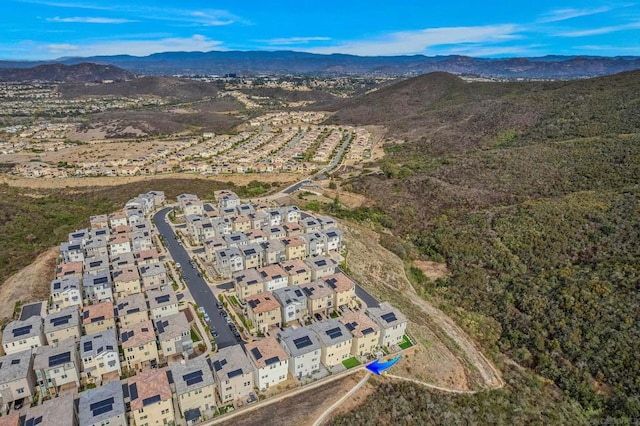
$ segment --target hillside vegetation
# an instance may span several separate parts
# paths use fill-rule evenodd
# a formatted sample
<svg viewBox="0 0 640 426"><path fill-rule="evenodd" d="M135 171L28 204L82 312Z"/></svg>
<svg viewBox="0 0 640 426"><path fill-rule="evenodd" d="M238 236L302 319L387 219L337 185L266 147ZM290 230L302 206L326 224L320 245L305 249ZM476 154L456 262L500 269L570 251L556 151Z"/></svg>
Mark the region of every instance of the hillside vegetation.
<svg viewBox="0 0 640 426"><path fill-rule="evenodd" d="M438 73L407 80L353 100L330 119L333 123L384 124L389 128L389 141L385 157L379 164L381 171L351 181L347 187L367 195L390 220L396 240L387 243L408 261L413 257L445 261L452 275L436 281L416 280L419 292L448 311L491 352L498 351L547 378L561 388L569 400L578 402L587 418L625 423L640 417L640 365L637 361L637 349L640 345L640 263L640 72L631 72L603 78L568 82L466 83L456 77Z"/></svg>

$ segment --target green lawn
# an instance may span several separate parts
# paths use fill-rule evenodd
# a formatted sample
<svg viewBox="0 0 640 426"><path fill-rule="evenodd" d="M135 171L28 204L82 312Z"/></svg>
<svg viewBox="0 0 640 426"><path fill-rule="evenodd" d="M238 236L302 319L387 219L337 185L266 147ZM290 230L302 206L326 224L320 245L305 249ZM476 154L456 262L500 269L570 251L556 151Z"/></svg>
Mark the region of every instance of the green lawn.
<svg viewBox="0 0 640 426"><path fill-rule="evenodd" d="M412 346L414 346L413 345L410 340L406 335L403 335L403 340L399 345L400 348L404 350Z"/></svg>
<svg viewBox="0 0 640 426"><path fill-rule="evenodd" d="M230 294L229 298L231 302L234 306L239 307L239 304L235 296L231 295Z"/></svg>
<svg viewBox="0 0 640 426"><path fill-rule="evenodd" d="M356 357L352 357L348 359L347 359L342 362L343 365L348 369L355 367L361 364L357 359Z"/></svg>
<svg viewBox="0 0 640 426"><path fill-rule="evenodd" d="M190 332L191 334L191 338L194 343L197 342L201 341L200 337L198 335L194 329L192 328Z"/></svg>

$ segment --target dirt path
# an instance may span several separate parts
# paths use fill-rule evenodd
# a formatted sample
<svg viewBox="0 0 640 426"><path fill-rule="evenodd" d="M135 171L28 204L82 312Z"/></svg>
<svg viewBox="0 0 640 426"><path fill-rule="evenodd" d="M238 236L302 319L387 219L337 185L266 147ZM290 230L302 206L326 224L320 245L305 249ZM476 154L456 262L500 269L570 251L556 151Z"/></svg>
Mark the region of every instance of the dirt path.
<svg viewBox="0 0 640 426"><path fill-rule="evenodd" d="M319 426L326 417L338 407L342 404L356 392L367 382L370 376L370 373L367 373L357 385L350 390L337 401L325 410L316 420L313 424L313 426Z"/></svg>

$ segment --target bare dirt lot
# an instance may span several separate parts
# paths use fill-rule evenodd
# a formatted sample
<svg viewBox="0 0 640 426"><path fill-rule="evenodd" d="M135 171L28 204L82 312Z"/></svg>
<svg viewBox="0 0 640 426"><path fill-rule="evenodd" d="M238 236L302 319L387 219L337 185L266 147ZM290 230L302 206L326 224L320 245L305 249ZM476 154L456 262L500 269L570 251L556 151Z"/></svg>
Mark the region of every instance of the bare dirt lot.
<svg viewBox="0 0 640 426"><path fill-rule="evenodd" d="M429 279L433 280L445 277L449 272L446 265L447 264L430 261L416 260L412 263L423 272Z"/></svg>
<svg viewBox="0 0 640 426"><path fill-rule="evenodd" d="M304 391L277 403L271 404L265 407L234 418L224 423L231 425L254 426L268 426L310 425L330 406L339 399L359 382L365 373L359 372L309 391Z"/></svg>
<svg viewBox="0 0 640 426"><path fill-rule="evenodd" d="M36 301L47 300L50 292L50 282L54 276L56 262L59 251L58 247L53 247L38 256L33 263L10 277L0 287L0 318L4 319L12 316L15 303L20 300L24 303Z"/></svg>

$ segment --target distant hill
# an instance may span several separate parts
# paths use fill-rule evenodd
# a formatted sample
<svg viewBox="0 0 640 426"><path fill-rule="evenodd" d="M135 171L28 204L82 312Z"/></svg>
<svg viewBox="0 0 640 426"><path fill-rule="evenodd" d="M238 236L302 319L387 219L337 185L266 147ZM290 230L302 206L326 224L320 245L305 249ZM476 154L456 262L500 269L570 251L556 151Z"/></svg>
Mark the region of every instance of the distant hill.
<svg viewBox="0 0 640 426"><path fill-rule="evenodd" d="M182 101L191 101L203 98L209 96L214 96L219 92L214 84L191 80L168 77L141 77L133 80L115 82L107 85L88 85L75 83L63 84L59 86L59 91L63 97L70 98L85 96L127 96L150 95L162 97L173 98Z"/></svg>
<svg viewBox="0 0 640 426"><path fill-rule="evenodd" d="M207 52L168 52L139 57L127 55L99 56L84 58L62 58L48 63L76 64L82 62L91 62L114 65L138 74L151 75L218 75L235 74L239 76L274 75L312 75L335 76L362 75L408 76L440 71L460 74L513 79L571 79L607 75L640 68L640 57L616 57L550 56L534 58L473 58L465 56L373 56L369 57L339 54L324 55L289 51L211 51ZM0 61L0 68L19 68L41 64L46 62Z"/></svg>
<svg viewBox="0 0 640 426"><path fill-rule="evenodd" d="M18 82L31 81L58 82L102 82L107 80L114 81L122 81L134 79L136 75L130 72L113 65L97 64L84 62L72 65L66 65L58 63L52 64L45 64L27 68L16 68L0 69L0 81L14 81Z"/></svg>

